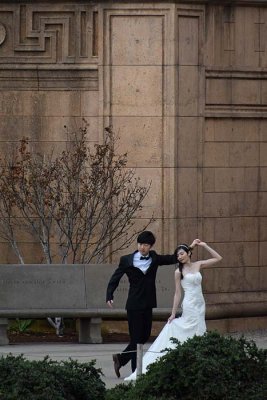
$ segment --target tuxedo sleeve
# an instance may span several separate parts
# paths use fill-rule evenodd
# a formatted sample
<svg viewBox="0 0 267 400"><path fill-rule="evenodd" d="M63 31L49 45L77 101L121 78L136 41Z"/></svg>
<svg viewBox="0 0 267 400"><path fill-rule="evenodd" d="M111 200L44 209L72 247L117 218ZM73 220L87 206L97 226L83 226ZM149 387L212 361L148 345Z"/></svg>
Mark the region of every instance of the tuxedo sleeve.
<svg viewBox="0 0 267 400"><path fill-rule="evenodd" d="M170 265L175 264L177 263L176 254L168 255L161 255L157 254L157 261L158 265Z"/></svg>
<svg viewBox="0 0 267 400"><path fill-rule="evenodd" d="M120 261L118 268L115 270L111 277L107 287L106 296L106 302L112 300L113 300L113 294L116 289L118 286L121 279L125 272L125 267L123 262L123 258L121 258Z"/></svg>

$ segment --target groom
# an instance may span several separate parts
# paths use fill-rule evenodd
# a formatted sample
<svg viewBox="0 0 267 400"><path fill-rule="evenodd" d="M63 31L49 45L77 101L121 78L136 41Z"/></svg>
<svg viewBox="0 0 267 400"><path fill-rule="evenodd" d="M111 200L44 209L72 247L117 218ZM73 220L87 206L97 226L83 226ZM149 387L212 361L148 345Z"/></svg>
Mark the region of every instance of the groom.
<svg viewBox="0 0 267 400"><path fill-rule="evenodd" d="M120 368L131 361L131 367L133 372L136 368L136 356L137 344L144 344L150 337L152 325L152 309L157 307L156 292L156 287L155 283L157 270L159 265L171 265L177 262L175 254L171 255L158 255L152 248L156 240L154 234L149 231L143 231L137 238L137 250L133 253L121 257L118 267L110 278L107 289L106 300L109 307L113 308L113 294L124 274L128 275L129 287L128 298L126 304L127 316L130 339L130 342L122 353L113 355L114 366L115 372L118 378L120 377Z"/></svg>

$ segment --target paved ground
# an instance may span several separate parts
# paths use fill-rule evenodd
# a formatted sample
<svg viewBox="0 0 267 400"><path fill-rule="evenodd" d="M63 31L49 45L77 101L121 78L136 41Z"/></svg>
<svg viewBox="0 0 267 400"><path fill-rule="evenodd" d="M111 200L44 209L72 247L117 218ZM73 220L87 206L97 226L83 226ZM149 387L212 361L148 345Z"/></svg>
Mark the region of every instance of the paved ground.
<svg viewBox="0 0 267 400"><path fill-rule="evenodd" d="M130 366L126 366L121 369L121 377L119 380L115 375L113 367L112 354L120 351L124 349L126 343L100 344L90 344L64 343L28 343L24 344L12 344L4 346L0 346L0 355L6 355L10 353L14 355L24 354L25 357L32 360L37 360L42 359L47 355L54 360L66 360L70 358L77 360L81 362L86 362L95 359L96 361L96 367L101 368L104 375L103 380L108 388L114 387L118 384L123 382L123 378L130 374ZM267 331L258 331L245 334L246 337L255 341L259 348L267 348ZM145 345L144 349L145 351L149 345ZM237 334L233 336L239 336Z"/></svg>

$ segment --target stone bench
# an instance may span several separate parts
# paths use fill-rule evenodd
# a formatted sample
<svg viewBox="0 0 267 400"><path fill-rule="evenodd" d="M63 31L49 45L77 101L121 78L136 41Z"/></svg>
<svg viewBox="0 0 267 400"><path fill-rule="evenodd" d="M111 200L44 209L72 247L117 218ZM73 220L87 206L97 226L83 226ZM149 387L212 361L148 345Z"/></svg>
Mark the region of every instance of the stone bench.
<svg viewBox="0 0 267 400"><path fill-rule="evenodd" d="M107 284L116 266L109 264L71 265L54 264L50 265L40 264L27 264L23 265L0 265L0 345L8 344L7 330L8 324L8 318L27 318L66 317L79 319L79 343L102 343L101 328L102 319L126 319L125 305L128 289L128 281L126 276L123 277L114 295L114 309L110 309L105 303ZM175 266L163 266L159 268L157 278L158 308L154 310L154 319L166 318L170 313L174 291L174 272Z"/></svg>

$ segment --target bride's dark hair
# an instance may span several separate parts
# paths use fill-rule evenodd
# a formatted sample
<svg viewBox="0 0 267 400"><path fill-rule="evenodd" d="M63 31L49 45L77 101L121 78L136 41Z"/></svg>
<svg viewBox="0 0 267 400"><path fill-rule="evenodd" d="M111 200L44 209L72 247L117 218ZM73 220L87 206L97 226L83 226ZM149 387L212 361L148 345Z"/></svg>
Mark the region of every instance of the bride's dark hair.
<svg viewBox="0 0 267 400"><path fill-rule="evenodd" d="M178 251L180 250L184 250L191 258L192 252L192 248L186 244L181 244L176 248L175 252L176 256L177 259ZM181 274L181 279L183 279L183 275L182 271L183 271L184 264L177 260L178 262L178 268Z"/></svg>

